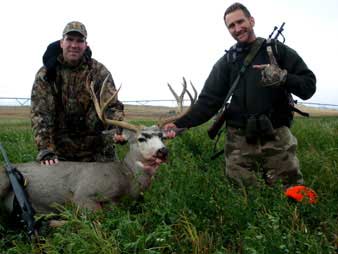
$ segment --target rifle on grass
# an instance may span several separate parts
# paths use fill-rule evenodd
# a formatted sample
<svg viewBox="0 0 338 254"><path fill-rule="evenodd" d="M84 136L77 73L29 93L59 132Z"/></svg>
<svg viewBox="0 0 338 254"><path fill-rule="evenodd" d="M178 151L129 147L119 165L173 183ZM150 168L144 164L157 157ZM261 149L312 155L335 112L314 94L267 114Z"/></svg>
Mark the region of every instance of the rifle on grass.
<svg viewBox="0 0 338 254"><path fill-rule="evenodd" d="M10 182L15 198L16 202L20 209L17 215L25 225L27 229L28 234L31 240L33 235L34 235L38 241L38 235L37 230L35 227L35 221L34 216L35 212L29 200L28 195L24 188L20 182L20 172L13 166L11 164L7 156L6 152L1 143L0 144L0 148L5 164L5 170Z"/></svg>
<svg viewBox="0 0 338 254"><path fill-rule="evenodd" d="M212 139L214 139L218 134L221 128L223 127L226 120L226 115L227 109L229 104L228 101L233 94L235 89L236 88L238 84L240 79L243 75L247 69L252 63L258 53L265 45L267 40L266 39L260 42L257 39L256 41L252 47L250 51L244 60L244 63L241 68L235 80L232 84L225 99L222 107L218 114L216 116L215 120L213 124L208 130L208 136ZM280 28L276 26L274 28L272 32L269 36L270 40L277 29L277 33L273 39L277 39L280 34L283 38L284 43L285 39L282 33L284 29L285 22L283 22Z"/></svg>

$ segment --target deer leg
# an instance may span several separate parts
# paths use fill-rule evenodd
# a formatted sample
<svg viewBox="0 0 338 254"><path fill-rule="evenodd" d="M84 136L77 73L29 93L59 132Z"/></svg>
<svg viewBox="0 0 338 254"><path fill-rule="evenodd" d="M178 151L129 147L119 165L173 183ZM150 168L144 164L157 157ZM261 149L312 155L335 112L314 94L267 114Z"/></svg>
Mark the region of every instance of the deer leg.
<svg viewBox="0 0 338 254"><path fill-rule="evenodd" d="M101 209L102 207L100 202L93 200L89 198L76 197L76 195L73 200L74 203L81 208L85 208L92 211L96 211Z"/></svg>

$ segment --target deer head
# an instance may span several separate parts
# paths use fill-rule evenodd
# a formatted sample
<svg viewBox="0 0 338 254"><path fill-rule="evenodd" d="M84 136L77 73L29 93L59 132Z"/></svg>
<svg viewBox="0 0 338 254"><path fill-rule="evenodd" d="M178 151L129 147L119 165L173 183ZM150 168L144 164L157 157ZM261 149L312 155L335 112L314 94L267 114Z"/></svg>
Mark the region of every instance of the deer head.
<svg viewBox="0 0 338 254"><path fill-rule="evenodd" d="M135 173L141 171L149 176L153 175L160 164L166 161L169 152L163 142L163 131L157 126L151 126L149 127L141 125L135 125L124 121L120 121L112 119L108 119L105 114L105 111L110 103L115 100L120 88L108 99L104 100L107 87L107 82L109 74L104 81L101 87L98 98L97 97L94 88L94 83L93 81L87 84L99 119L106 125L112 125L123 128L122 134L129 144L130 148L124 159L124 162L130 170L131 170Z"/></svg>
<svg viewBox="0 0 338 254"><path fill-rule="evenodd" d="M156 125L150 126L136 125L128 123L128 122L109 119L105 116L105 111L110 103L116 98L120 88L108 99L104 101L107 82L109 75L108 75L102 84L98 99L95 93L93 81L88 84L91 96L97 113L99 118L104 124L117 126L123 128L123 135L130 145L130 149L124 159L124 162L134 173L138 172L142 172L149 176L154 175L159 165L167 160L168 154L168 150L163 142L165 138L165 133L162 128L167 123L172 122L187 113L190 107L185 111L183 105L184 96L187 92L191 102L191 106L195 102L197 95L196 89L191 82L191 85L194 91L194 95L193 97L187 89L187 82L183 77L183 89L179 97L168 83L168 86L176 99L178 106L178 115L162 120ZM149 185L149 177L141 180L143 185Z"/></svg>

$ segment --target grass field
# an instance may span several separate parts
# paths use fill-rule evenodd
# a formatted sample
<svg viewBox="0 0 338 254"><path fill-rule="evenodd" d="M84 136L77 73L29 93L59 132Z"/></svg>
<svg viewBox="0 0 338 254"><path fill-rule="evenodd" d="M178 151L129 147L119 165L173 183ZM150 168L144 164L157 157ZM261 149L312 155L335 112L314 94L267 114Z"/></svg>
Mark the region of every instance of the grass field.
<svg viewBox="0 0 338 254"><path fill-rule="evenodd" d="M64 226L56 229L45 229L41 234L43 241L40 245L34 245L29 242L22 231L15 231L8 227L8 221L2 216L0 228L0 253L8 254L23 253L135 253L242 253L277 254L281 253L302 254L338 253L338 117L314 117L309 119L297 118L292 130L299 142L298 156L307 186L316 190L319 196L319 202L314 205L296 203L285 198L282 188L279 184L274 189L262 184L255 188L239 189L231 184L224 176L224 161L222 157L211 161L213 142L207 138L206 131L208 124L195 128L175 139L167 142L170 153L169 163L161 166L150 189L144 193L144 200L139 202L125 199L120 205L95 213L80 210L74 207L67 207L62 210L62 218L69 220ZM0 140L6 148L12 162L32 161L35 157L36 151L31 134L29 119L6 119L0 120ZM124 154L125 147L119 148L119 154Z"/></svg>

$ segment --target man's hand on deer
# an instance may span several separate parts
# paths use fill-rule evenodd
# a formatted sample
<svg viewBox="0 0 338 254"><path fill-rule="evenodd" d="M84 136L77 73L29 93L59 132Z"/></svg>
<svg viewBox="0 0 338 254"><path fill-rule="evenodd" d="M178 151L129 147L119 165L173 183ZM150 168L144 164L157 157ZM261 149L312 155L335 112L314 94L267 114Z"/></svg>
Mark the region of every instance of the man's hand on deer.
<svg viewBox="0 0 338 254"><path fill-rule="evenodd" d="M47 160L41 161L42 166L43 165L53 165L58 163L59 162L57 158L51 160Z"/></svg>
<svg viewBox="0 0 338 254"><path fill-rule="evenodd" d="M37 156L37 160L40 161L41 165L53 165L58 163L59 162L56 154L53 152L46 149L40 151Z"/></svg>

